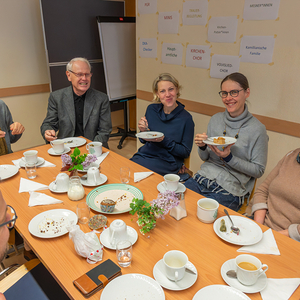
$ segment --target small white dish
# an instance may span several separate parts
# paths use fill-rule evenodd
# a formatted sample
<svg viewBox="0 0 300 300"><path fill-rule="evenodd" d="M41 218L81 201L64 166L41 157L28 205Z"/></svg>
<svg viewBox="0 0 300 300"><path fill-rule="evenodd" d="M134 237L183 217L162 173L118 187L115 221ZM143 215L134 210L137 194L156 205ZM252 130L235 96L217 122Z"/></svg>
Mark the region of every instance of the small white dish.
<svg viewBox="0 0 300 300"><path fill-rule="evenodd" d="M267 285L267 277L265 273L260 276L257 281L254 285L248 286L242 284L237 280L239 279L228 277L225 273L230 270L235 270L236 266L235 265L235 259L230 259L223 264L221 268L221 275L223 279L228 285L241 291L245 293L256 293L262 291Z"/></svg>
<svg viewBox="0 0 300 300"><path fill-rule="evenodd" d="M206 140L205 140L202 142L209 145L220 146L226 146L236 143L237 139L236 138L220 136L216 136L214 137L210 137ZM212 141L216 138L220 138L219 137L225 138L225 144L221 144L215 143Z"/></svg>
<svg viewBox="0 0 300 300"><path fill-rule="evenodd" d="M147 140L151 140L162 137L163 135L164 137L164 134L160 132L152 131L145 131L143 132L138 133L137 132L136 137L141 138Z"/></svg>
<svg viewBox="0 0 300 300"><path fill-rule="evenodd" d="M177 193L184 193L186 190L186 188L184 184L180 183L178 183L178 187L176 191L174 192ZM157 186L158 191L161 193L166 191L166 189L164 185L164 181L160 183Z"/></svg>
<svg viewBox="0 0 300 300"><path fill-rule="evenodd" d="M86 144L86 140L84 138L74 137L70 137L68 138L64 138L63 140L65 144L65 146L72 148L77 147L79 147L85 144Z"/></svg>
<svg viewBox="0 0 300 300"><path fill-rule="evenodd" d="M116 245L112 246L109 240L109 231L108 229L104 229L102 233L100 235L100 241L103 245L105 247L112 250L116 250ZM132 244L132 245L137 241L138 237L138 235L135 229L129 226L127 226L127 233L128 237L127 240L129 240Z"/></svg>
<svg viewBox="0 0 300 300"><path fill-rule="evenodd" d="M202 299L209 300L223 299L226 300L251 300L248 296L236 289L235 288L224 285L211 285L203 288L198 291L194 296L192 300L204 300Z"/></svg>
<svg viewBox="0 0 300 300"><path fill-rule="evenodd" d="M0 179L3 180L11 177L18 173L19 169L17 166L13 165L0 165Z"/></svg>
<svg viewBox="0 0 300 300"><path fill-rule="evenodd" d="M35 166L39 166L43 164L45 161L45 159L40 157L37 158L37 164L36 162ZM19 166L24 168L26 163L24 156L23 158L22 156L22 158L19 162Z"/></svg>
<svg viewBox="0 0 300 300"><path fill-rule="evenodd" d="M155 265L153 269L153 275L156 281L163 287L170 290L184 290L192 286L196 281L198 277L198 273L196 267L190 262L187 263L186 267L195 272L197 274L188 273L190 272L185 272L185 273L184 277L180 280L176 282L168 279L165 274L165 266L163 260L164 259L160 259Z"/></svg>
<svg viewBox="0 0 300 300"><path fill-rule="evenodd" d="M55 153L53 149L53 148L48 149L48 153L51 155L54 155L59 156L63 154L65 154L71 151L71 148L66 146L63 148L65 149L64 152L60 153Z"/></svg>
<svg viewBox="0 0 300 300"><path fill-rule="evenodd" d="M97 186L104 184L107 180L107 176L101 173L100 176L100 177L97 183L95 184L89 184L86 177L86 179L84 179L80 178L81 183L82 185L90 187Z"/></svg>
<svg viewBox="0 0 300 300"><path fill-rule="evenodd" d="M64 193L68 192L68 189L62 190L60 190L54 189L55 183L55 181L51 182L49 185L49 189L51 192L58 193Z"/></svg>
<svg viewBox="0 0 300 300"><path fill-rule="evenodd" d="M86 168L82 170L78 170L78 172L82 173L86 173L87 172L89 168L94 167L99 168L99 164L96 162L91 163L87 168Z"/></svg>

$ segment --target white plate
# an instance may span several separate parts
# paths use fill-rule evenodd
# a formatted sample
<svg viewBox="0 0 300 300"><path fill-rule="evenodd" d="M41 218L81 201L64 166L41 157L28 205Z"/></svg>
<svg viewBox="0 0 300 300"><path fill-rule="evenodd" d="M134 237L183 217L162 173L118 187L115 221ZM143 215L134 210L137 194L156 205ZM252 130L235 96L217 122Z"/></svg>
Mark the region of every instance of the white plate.
<svg viewBox="0 0 300 300"><path fill-rule="evenodd" d="M239 227L240 231L239 235L232 232L230 228L231 224L229 218L225 216L218 218L214 223L213 227L216 234L223 240L233 244L242 246L247 245L252 245L257 243L263 238L263 233L260 227L251 219L239 216L231 215L232 220L235 226ZM224 219L227 230L226 232L220 232L220 223L221 219Z"/></svg>
<svg viewBox="0 0 300 300"><path fill-rule="evenodd" d="M141 138L147 140L149 140L159 138L163 136L164 136L164 134L160 132L152 131L144 131L146 132L141 132L136 134L136 137Z"/></svg>
<svg viewBox="0 0 300 300"><path fill-rule="evenodd" d="M48 149L48 153L51 155L54 155L59 156L63 154L65 154L69 152L70 152L71 148L65 146L64 148L64 152L60 153L55 153L53 149L53 148Z"/></svg>
<svg viewBox="0 0 300 300"><path fill-rule="evenodd" d="M174 192L177 193L182 193L186 191L186 188L184 184L180 183L179 182L178 189ZM166 189L164 185L164 181L160 183L157 186L158 191L161 193L166 191Z"/></svg>
<svg viewBox="0 0 300 300"><path fill-rule="evenodd" d="M45 159L40 157L37 158L37 164L36 162L35 166L39 166L43 164L45 161ZM19 162L19 166L21 167L25 167L25 165L26 163L24 158L22 156L22 158Z"/></svg>
<svg viewBox="0 0 300 300"><path fill-rule="evenodd" d="M260 276L255 284L250 286L244 285L239 282L237 278L231 278L226 275L226 272L230 270L235 270L236 268L235 263L235 259L230 259L223 264L221 268L221 275L223 279L226 283L232 287L237 289L245 293L256 293L262 291L267 285L267 277L265 273Z"/></svg>
<svg viewBox="0 0 300 300"><path fill-rule="evenodd" d="M116 245L111 245L110 241L109 240L109 231L108 229L104 229L102 233L100 235L100 241L104 246L105 247L112 250L116 250ZM135 229L129 226L127 226L127 233L128 237L127 240L129 240L132 244L132 245L137 241L138 237L138 235Z"/></svg>
<svg viewBox="0 0 300 300"><path fill-rule="evenodd" d="M55 183L55 181L51 182L49 185L49 189L51 192L58 193L64 193L68 192L68 189L62 190L60 190L54 189Z"/></svg>
<svg viewBox="0 0 300 300"><path fill-rule="evenodd" d="M97 186L104 184L107 180L107 176L101 173L100 176L100 177L97 183L95 184L90 184L87 182L87 178L86 180L84 180L81 178L80 180L82 185L90 187Z"/></svg>
<svg viewBox="0 0 300 300"><path fill-rule="evenodd" d="M65 138L63 139L65 144L65 146L72 148L79 147L85 144L86 144L86 140L84 138L74 137L68 137L70 138Z"/></svg>
<svg viewBox="0 0 300 300"><path fill-rule="evenodd" d="M238 290L234 288L223 285L211 285L203 288L197 292L194 296L192 300L214 300L218 299L227 300L251 300L248 296Z"/></svg>
<svg viewBox="0 0 300 300"><path fill-rule="evenodd" d="M163 287L170 290L184 290L190 287L196 282L198 275L196 267L190 262L188 262L186 266L193 271L197 273L196 274L192 274L187 272L186 271L184 277L179 281L175 282L168 279L165 274L165 266L163 260L164 259L159 260L154 267L153 271L153 275L156 281Z"/></svg>
<svg viewBox="0 0 300 300"><path fill-rule="evenodd" d="M94 167L99 168L99 164L95 162L92 163L86 168L82 170L76 170L81 173L86 173L87 172L89 168Z"/></svg>
<svg viewBox="0 0 300 300"><path fill-rule="evenodd" d="M205 140L202 142L209 145L220 146L226 146L236 143L237 139L236 138L220 136L215 136L215 137L211 137L206 140ZM219 137L225 138L225 144L218 144L213 142L213 140L214 138L218 138Z"/></svg>
<svg viewBox="0 0 300 300"><path fill-rule="evenodd" d="M19 168L14 165L0 165L0 180L3 180L11 177L18 173L19 169Z"/></svg>
<svg viewBox="0 0 300 300"><path fill-rule="evenodd" d="M35 216L30 222L28 226L29 232L33 235L37 237L44 238L53 238L61 236L67 233L68 233L66 226L73 224L77 224L78 218L76 214L72 211L64 209L52 209L54 210L49 210L41 213ZM62 219L60 218L64 218L65 220L61 226L59 226L59 232L55 233L41 233L39 229L40 224L43 222L47 219L53 220L57 221Z"/></svg>
<svg viewBox="0 0 300 300"><path fill-rule="evenodd" d="M118 277L109 282L105 288L104 288L100 298L100 300L125 300L123 299L132 300L165 300L165 295L163 290L159 284L153 279L145 275L139 274L126 274Z"/></svg>

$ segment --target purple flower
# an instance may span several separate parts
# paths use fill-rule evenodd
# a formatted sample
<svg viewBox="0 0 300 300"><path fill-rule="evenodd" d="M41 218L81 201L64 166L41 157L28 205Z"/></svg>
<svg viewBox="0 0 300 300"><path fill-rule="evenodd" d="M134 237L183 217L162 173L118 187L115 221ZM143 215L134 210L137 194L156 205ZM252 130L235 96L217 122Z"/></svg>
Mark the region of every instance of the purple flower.
<svg viewBox="0 0 300 300"><path fill-rule="evenodd" d="M72 160L70 156L66 154L62 154L61 157L63 163L63 167L67 165L71 165L72 164Z"/></svg>
<svg viewBox="0 0 300 300"><path fill-rule="evenodd" d="M82 164L83 168L87 168L89 165L97 160L97 157L96 156L92 154L88 154L86 157L84 162L82 162Z"/></svg>
<svg viewBox="0 0 300 300"><path fill-rule="evenodd" d="M155 212L155 215L158 219L160 216L163 220L165 216L172 208L176 207L179 203L178 197L177 196L175 192L169 191L167 191L163 193L159 193L157 198L150 202L150 203L153 208Z"/></svg>

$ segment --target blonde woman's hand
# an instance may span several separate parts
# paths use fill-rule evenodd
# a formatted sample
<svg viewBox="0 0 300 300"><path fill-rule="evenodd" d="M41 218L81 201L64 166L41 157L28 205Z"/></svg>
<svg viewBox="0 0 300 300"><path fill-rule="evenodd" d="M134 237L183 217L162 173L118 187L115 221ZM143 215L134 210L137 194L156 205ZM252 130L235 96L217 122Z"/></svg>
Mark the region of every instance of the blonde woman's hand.
<svg viewBox="0 0 300 300"><path fill-rule="evenodd" d="M208 137L206 133L201 133L203 134L196 134L195 139L195 143L198 147L202 147L206 145L207 144L203 143L203 140L206 140Z"/></svg>
<svg viewBox="0 0 300 300"><path fill-rule="evenodd" d="M143 117L139 120L138 125L138 127L141 132L147 131L151 130L148 127L148 122L146 118L147 117Z"/></svg>

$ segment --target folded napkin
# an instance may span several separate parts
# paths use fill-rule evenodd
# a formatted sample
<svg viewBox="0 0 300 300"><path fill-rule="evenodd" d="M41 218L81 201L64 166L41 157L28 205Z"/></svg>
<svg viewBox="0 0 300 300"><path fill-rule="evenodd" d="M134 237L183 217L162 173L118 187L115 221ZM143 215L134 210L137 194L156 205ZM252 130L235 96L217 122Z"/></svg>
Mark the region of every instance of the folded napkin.
<svg viewBox="0 0 300 300"><path fill-rule="evenodd" d="M59 200L45 194L34 192L29 192L30 196L28 206L30 207L40 205L45 205L62 203L64 201Z"/></svg>
<svg viewBox="0 0 300 300"><path fill-rule="evenodd" d="M154 173L155 172L137 172L135 173L134 174L134 182L138 182L146 178Z"/></svg>
<svg viewBox="0 0 300 300"><path fill-rule="evenodd" d="M48 189L48 186L40 183L35 182L31 180L26 180L28 179L21 178L20 181L19 193L26 192L34 191L39 190L43 190Z"/></svg>
<svg viewBox="0 0 300 300"><path fill-rule="evenodd" d="M42 165L36 166L39 167L55 167L56 165L45 160L45 161ZM14 165L18 167L19 169L20 167L19 163L22 159L23 158L16 160L14 160L12 161Z"/></svg>
<svg viewBox="0 0 300 300"><path fill-rule="evenodd" d="M109 150L108 152L102 153L102 155L97 158L96 162L99 166L102 162L106 157L109 153Z"/></svg>
<svg viewBox="0 0 300 300"><path fill-rule="evenodd" d="M268 282L266 288L261 291L261 296L263 300L288 300L300 284L300 278L292 278L274 279L270 279L269 277Z"/></svg>
<svg viewBox="0 0 300 300"><path fill-rule="evenodd" d="M268 229L265 233L264 231L261 241L253 245L247 246L243 246L236 251L241 252L258 253L263 254L267 254L280 255L279 249L278 249L276 241L273 234L272 229Z"/></svg>

